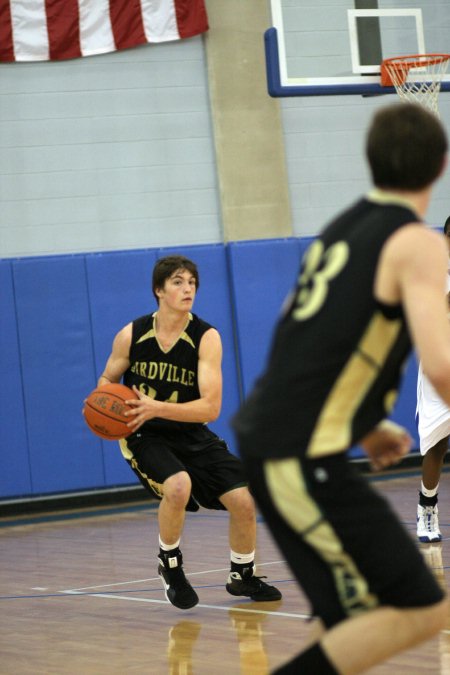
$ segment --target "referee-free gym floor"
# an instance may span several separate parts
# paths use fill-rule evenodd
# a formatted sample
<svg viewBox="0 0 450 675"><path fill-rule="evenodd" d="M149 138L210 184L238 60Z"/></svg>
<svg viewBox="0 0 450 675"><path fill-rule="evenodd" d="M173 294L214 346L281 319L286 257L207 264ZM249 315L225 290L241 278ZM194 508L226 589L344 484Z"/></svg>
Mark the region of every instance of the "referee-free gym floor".
<svg viewBox="0 0 450 675"><path fill-rule="evenodd" d="M266 528L262 518L258 520L257 573L280 588L284 599L275 603L259 603L231 597L224 588L229 568L228 517L226 513L202 510L187 516L182 542L185 570L200 598L199 604L190 611L179 611L167 602L157 572L158 531L157 508L155 502L137 501L116 506L84 508L0 518L0 674L9 675L265 675L297 653L309 634L308 605ZM450 675L450 619L449 626L437 638L370 671L371 675L393 675L426 673ZM418 471L400 471L373 478L377 487L391 502L407 528L415 535L415 516L420 477ZM421 551L441 583L448 586L450 571L450 487L448 474L444 473L441 480L439 504L442 544L421 545Z"/></svg>

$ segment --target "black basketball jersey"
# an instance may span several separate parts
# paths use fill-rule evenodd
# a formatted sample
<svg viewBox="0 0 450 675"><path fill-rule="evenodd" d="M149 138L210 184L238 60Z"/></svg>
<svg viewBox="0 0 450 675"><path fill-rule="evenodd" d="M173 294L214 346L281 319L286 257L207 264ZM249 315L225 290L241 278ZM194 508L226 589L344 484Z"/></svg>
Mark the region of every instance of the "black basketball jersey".
<svg viewBox="0 0 450 675"><path fill-rule="evenodd" d="M130 387L134 385L145 394L157 400L183 403L198 399L200 395L198 380L198 369L199 347L203 334L212 327L194 314L190 313L186 326L173 346L168 350L164 350L158 342L155 327L155 313L143 316L133 321L131 346L129 355L130 365L123 377L124 384ZM141 429L159 428L192 430L196 427L203 427L203 424L178 422L156 418L145 423Z"/></svg>
<svg viewBox="0 0 450 675"><path fill-rule="evenodd" d="M296 287L285 305L284 313L276 329L267 368L234 420L234 426L244 456L272 458L305 454L311 458L342 452L356 444L379 422L391 412L396 399L402 368L412 347L401 306L388 306L376 301L373 291L374 280L380 252L387 238L402 225L418 221L417 215L403 202L392 200L387 203L378 191L374 191L335 219L310 246L303 257Z"/></svg>

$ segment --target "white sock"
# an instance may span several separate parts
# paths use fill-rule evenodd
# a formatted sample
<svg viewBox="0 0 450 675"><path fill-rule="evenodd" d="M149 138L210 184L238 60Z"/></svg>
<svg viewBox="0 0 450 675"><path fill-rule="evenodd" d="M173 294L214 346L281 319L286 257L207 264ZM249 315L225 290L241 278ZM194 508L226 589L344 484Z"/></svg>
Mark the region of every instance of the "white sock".
<svg viewBox="0 0 450 675"><path fill-rule="evenodd" d="M421 490L422 494L426 497L433 497L437 495L438 492L439 482L434 489L429 489L425 488L423 482L421 482Z"/></svg>
<svg viewBox="0 0 450 675"><path fill-rule="evenodd" d="M178 546L179 548L180 540L179 538L174 544L165 544L162 540L160 536L159 537L159 544L160 548L164 551L170 551L176 549Z"/></svg>
<svg viewBox="0 0 450 675"><path fill-rule="evenodd" d="M242 565L248 565L254 562L255 555L255 551L247 554L237 553L230 549L230 558L231 562Z"/></svg>

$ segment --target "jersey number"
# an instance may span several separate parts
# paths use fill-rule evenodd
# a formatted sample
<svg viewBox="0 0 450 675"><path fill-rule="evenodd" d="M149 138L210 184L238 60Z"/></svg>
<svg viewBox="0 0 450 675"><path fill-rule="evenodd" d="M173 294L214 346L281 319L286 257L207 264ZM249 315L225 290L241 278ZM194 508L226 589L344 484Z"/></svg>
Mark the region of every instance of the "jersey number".
<svg viewBox="0 0 450 675"><path fill-rule="evenodd" d="M157 391L155 389L144 383L139 384L139 390L144 394L148 396L153 399L155 399L157 395ZM165 399L166 402L177 403L178 401L178 391L174 390L169 398Z"/></svg>
<svg viewBox="0 0 450 675"><path fill-rule="evenodd" d="M339 274L346 264L349 257L349 248L346 242L338 242L325 250L322 240L316 240L309 248L306 253L301 273L298 280L299 286L295 303L295 307L292 313L293 318L298 321L302 321L308 319L320 310L326 299L330 281Z"/></svg>

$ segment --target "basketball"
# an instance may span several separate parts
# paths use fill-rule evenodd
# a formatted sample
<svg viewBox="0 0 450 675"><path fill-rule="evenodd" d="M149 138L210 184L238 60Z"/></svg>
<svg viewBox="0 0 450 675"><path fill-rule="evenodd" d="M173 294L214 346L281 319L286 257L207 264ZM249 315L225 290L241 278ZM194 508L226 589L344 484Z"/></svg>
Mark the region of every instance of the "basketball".
<svg viewBox="0 0 450 675"><path fill-rule="evenodd" d="M83 413L86 422L92 432L102 438L110 440L116 440L124 438L133 432L126 424L131 420L124 415L131 407L124 402L127 400L139 398L134 391L122 384L118 383L109 383L96 388L90 393L85 402Z"/></svg>

